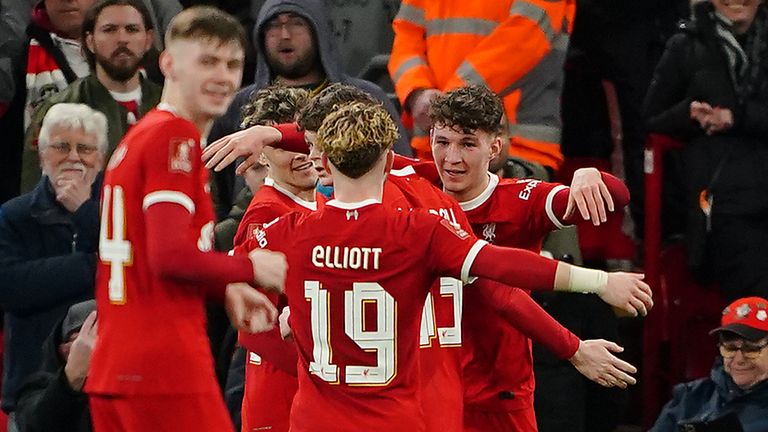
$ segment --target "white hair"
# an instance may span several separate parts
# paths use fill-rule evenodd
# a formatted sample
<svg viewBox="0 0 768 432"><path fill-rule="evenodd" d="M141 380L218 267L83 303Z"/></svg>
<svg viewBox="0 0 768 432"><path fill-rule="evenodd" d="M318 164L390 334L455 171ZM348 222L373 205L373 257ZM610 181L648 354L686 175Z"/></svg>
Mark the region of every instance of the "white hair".
<svg viewBox="0 0 768 432"><path fill-rule="evenodd" d="M97 136L97 145L100 152L105 154L107 150L107 120L104 114L84 104L72 103L59 103L52 106L46 114L43 120L38 139L38 149L42 152L50 143L50 136L53 129L57 127L71 129L82 129L85 133Z"/></svg>

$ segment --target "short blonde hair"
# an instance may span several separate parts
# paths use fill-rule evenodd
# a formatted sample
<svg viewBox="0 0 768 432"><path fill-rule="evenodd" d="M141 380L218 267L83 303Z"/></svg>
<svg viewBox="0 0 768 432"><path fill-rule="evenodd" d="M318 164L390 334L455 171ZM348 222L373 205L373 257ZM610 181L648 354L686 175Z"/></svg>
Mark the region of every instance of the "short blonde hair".
<svg viewBox="0 0 768 432"><path fill-rule="evenodd" d="M325 153L329 161L344 175L351 178L359 178L370 170L383 152L387 151L399 137L397 126L389 113L380 105L372 105L361 101L341 106L338 110L328 115L325 119L317 132L317 144Z"/></svg>
<svg viewBox="0 0 768 432"><path fill-rule="evenodd" d="M103 113L93 109L88 105L76 103L59 103L52 106L47 112L42 122L38 138L38 147L39 151L43 151L50 143L51 134L53 129L57 127L69 129L81 129L88 134L95 135L97 139L98 152L106 153L108 144L107 137L108 128L106 116Z"/></svg>
<svg viewBox="0 0 768 432"><path fill-rule="evenodd" d="M217 8L209 6L193 6L178 13L171 21L165 35L165 46L167 47L177 40L207 39L216 40L224 44L232 42L237 42L244 51L247 46L247 40L245 30L238 20L231 15Z"/></svg>

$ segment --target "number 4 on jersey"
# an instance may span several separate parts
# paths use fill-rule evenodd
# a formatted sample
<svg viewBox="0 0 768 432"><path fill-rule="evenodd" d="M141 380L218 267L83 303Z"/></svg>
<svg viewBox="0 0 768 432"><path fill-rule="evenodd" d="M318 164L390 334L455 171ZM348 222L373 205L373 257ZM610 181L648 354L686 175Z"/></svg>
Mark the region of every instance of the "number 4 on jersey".
<svg viewBox="0 0 768 432"><path fill-rule="evenodd" d="M131 265L132 259L132 248L130 243L125 239L126 233L125 206L122 186L114 186L114 190L109 186L105 186L103 191L100 226L99 243L99 254L100 260L110 266L109 292L109 301L114 304L124 304L126 300L125 291L125 267ZM108 221L111 213L111 230ZM113 238L107 237L110 230Z"/></svg>

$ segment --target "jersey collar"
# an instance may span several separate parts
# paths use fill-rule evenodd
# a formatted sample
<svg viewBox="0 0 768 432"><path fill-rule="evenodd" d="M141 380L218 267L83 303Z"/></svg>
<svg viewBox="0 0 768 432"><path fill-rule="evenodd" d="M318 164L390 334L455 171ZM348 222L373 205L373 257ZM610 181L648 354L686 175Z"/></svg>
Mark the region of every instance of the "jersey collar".
<svg viewBox="0 0 768 432"><path fill-rule="evenodd" d="M298 204L312 211L317 211L317 203L308 201L301 198L284 188L275 183L275 182L272 178L266 177L264 180L264 185L271 187L275 189L279 192L285 195L293 201Z"/></svg>
<svg viewBox="0 0 768 432"><path fill-rule="evenodd" d="M362 208L370 205L381 204L381 201L374 199L367 199L362 201L349 203L347 202L342 202L334 199L327 202L326 205L329 206L334 207L345 210L353 210Z"/></svg>
<svg viewBox="0 0 768 432"><path fill-rule="evenodd" d="M499 182L499 178L496 174L488 173L489 179L489 183L480 195L468 201L458 203L464 211L468 211L473 210L477 208L483 204L490 198Z"/></svg>

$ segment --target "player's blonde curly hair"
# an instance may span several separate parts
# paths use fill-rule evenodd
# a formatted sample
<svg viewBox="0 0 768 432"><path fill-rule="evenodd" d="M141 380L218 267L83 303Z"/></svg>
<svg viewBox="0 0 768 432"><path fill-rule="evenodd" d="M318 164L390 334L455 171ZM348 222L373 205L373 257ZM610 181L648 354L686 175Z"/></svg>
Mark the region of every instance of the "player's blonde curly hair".
<svg viewBox="0 0 768 432"><path fill-rule="evenodd" d="M359 102L342 105L338 110L328 115L325 119L317 132L317 143L330 161L341 173L351 178L359 178L370 170L383 152L389 149L399 137L397 128L391 116L382 106Z"/></svg>

